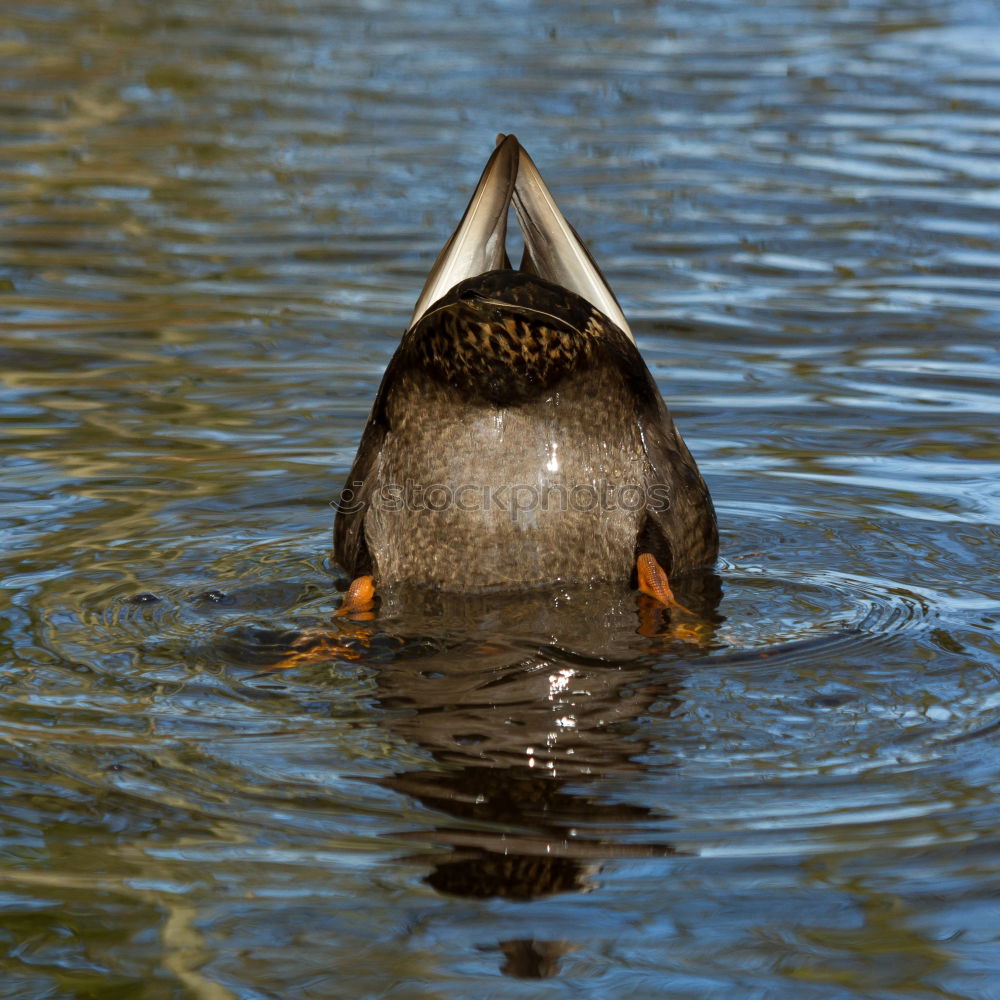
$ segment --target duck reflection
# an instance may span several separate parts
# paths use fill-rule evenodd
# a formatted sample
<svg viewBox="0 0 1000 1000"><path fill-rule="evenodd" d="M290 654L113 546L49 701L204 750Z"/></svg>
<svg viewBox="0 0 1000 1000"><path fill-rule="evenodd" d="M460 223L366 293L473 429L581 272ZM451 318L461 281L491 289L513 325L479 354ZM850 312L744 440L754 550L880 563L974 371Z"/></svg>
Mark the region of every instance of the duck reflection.
<svg viewBox="0 0 1000 1000"><path fill-rule="evenodd" d="M383 591L376 623L334 619L335 625L287 634L256 629L229 631L215 650L229 659L291 668L336 657L367 661L374 669L382 725L433 759L424 767L396 772L380 782L443 817L433 826L396 834L425 848L411 860L430 867L424 880L439 892L460 897L527 902L566 892L583 893L595 888L602 864L612 859L662 857L677 853L670 842L636 838L648 820L667 817L666 809L619 801L606 795L607 779L643 775L651 747L641 717L675 715L682 707L682 688L692 660L721 645L715 638L722 590L720 577L705 571L678 579L675 591L684 609L668 609L628 589L605 585L500 594L459 595L416 589ZM521 937L496 942L505 974L528 978L553 976L572 942Z"/></svg>
<svg viewBox="0 0 1000 1000"><path fill-rule="evenodd" d="M404 656L379 668L378 691L386 722L396 735L430 752L438 766L399 772L384 780L385 785L454 820L404 835L438 849L413 859L432 868L424 880L439 892L466 897L528 901L558 893L592 890L602 863L614 858L674 855L675 846L663 841L638 842L633 835L652 814L662 820L664 810L607 799L600 787L606 777L642 773L648 746L639 717L650 711L668 715L679 710L685 661L711 647L721 590L719 578L707 572L687 580L681 598L695 614L688 618L660 610L657 621L638 615L634 593L591 587L548 594L464 597L408 593L385 596L379 625L399 634L448 631L462 638L418 659ZM552 976L570 943L519 939L499 942L506 974L524 977Z"/></svg>

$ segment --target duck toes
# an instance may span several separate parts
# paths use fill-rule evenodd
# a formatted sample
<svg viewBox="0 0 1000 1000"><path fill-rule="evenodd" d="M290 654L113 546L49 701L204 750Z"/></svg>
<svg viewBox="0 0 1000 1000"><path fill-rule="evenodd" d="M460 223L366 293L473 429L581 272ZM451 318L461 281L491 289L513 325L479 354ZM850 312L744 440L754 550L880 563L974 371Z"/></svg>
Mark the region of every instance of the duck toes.
<svg viewBox="0 0 1000 1000"><path fill-rule="evenodd" d="M621 581L663 605L676 607L669 578L714 563L718 548L716 519L708 488L673 422L614 295L580 238L562 215L530 157L513 135L500 136L461 222L440 253L418 298L411 322L384 374L336 515L333 552L354 581L338 613L354 620L370 617L376 590L401 585L461 592L524 588L560 582ZM505 245L511 203L523 234L524 252L519 269L511 268Z"/></svg>

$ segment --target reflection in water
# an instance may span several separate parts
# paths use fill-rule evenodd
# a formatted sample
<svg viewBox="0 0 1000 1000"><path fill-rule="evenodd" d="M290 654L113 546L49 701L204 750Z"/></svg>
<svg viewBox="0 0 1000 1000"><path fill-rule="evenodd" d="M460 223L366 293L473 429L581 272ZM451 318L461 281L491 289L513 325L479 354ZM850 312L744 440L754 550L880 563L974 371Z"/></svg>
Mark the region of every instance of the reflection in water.
<svg viewBox="0 0 1000 1000"><path fill-rule="evenodd" d="M285 661L284 650L297 649L292 665L300 669L310 660L300 653L312 643L314 665L330 657L331 648L373 663L378 704L392 735L428 753L435 765L391 773L378 783L454 821L393 835L428 847L411 861L432 868L424 881L443 895L524 903L559 894L592 891L603 862L613 859L670 857L678 852L667 839L636 839L646 820L669 821L669 810L608 798L609 782L642 773L649 744L636 720L652 709L663 719L680 710L685 659L715 650L722 586L715 573L698 573L674 581L678 598L691 613L650 608L648 599L624 588L597 585L516 593L469 596L406 588L385 591L376 621L369 625L338 622L338 630L308 633L237 629L199 655L243 664ZM526 978L555 975L559 957L575 948L573 941L531 939L499 940L505 974ZM214 604L246 603L237 595L214 594Z"/></svg>
<svg viewBox="0 0 1000 1000"><path fill-rule="evenodd" d="M564 941L541 941L518 939L512 939L500 942L500 950L506 958L500 970L505 974L516 978L533 979L549 978L557 973L559 958L573 949L572 943Z"/></svg>
<svg viewBox="0 0 1000 1000"><path fill-rule="evenodd" d="M655 702L664 717L679 708L680 674L670 664L669 651L690 644L691 625L680 626L664 611L659 636L643 640L638 595L596 586L562 591L480 597L411 593L387 597L384 613L391 618L395 605L405 609L407 625L464 622L468 631L461 647L414 659L396 660L378 668L378 697L396 734L430 752L439 767L395 773L382 784L462 823L417 830L409 837L447 850L415 859L433 867L426 881L442 894L524 902L558 893L590 891L603 859L670 856L676 852L669 842L636 842L634 833L654 811L648 806L607 800L598 787L609 778L642 771L646 745L641 730L631 724ZM505 973L527 978L553 975L571 942L531 940L500 941ZM702 648L708 650L721 592L718 576L702 574L678 583L678 594L697 615ZM670 818L665 809L655 809L659 820Z"/></svg>

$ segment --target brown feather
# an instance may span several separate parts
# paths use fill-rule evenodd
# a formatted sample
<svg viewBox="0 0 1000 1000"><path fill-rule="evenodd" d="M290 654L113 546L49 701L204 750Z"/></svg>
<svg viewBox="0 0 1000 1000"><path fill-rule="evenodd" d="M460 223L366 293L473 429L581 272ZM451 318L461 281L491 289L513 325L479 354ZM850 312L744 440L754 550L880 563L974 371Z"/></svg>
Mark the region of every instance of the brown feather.
<svg viewBox="0 0 1000 1000"><path fill-rule="evenodd" d="M582 297L542 278L510 271L494 271L463 281L429 309L405 335L384 376L348 480L354 508L340 508L335 525L335 557L353 577L373 572L379 586L413 582L455 591L533 585L554 581L629 580L638 549L645 545L672 574L711 564L718 550L717 529L709 492L634 344L623 331ZM646 499L639 509L627 509L620 493L627 486ZM577 509L573 492L597 497L596 510ZM605 488L620 492L612 510L598 494ZM521 511L510 492L514 486L525 503L535 500L534 509ZM472 503L457 503L461 488ZM650 505L654 494L667 503Z"/></svg>

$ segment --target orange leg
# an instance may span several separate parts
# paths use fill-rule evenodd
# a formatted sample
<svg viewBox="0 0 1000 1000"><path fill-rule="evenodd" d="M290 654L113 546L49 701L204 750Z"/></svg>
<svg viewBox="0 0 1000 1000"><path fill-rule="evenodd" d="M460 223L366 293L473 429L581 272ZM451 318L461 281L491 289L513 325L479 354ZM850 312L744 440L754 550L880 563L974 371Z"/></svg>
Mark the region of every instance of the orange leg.
<svg viewBox="0 0 1000 1000"><path fill-rule="evenodd" d="M674 596L666 573L652 554L643 553L638 556L637 561L638 588L640 592L649 596L666 607L676 609L686 614L694 616L692 612L679 603Z"/></svg>
<svg viewBox="0 0 1000 1000"><path fill-rule="evenodd" d="M375 590L374 581L372 575L366 575L353 580L336 614L339 617L347 617L355 621L365 621L374 618L374 606Z"/></svg>
<svg viewBox="0 0 1000 1000"><path fill-rule="evenodd" d="M371 632L363 627L358 629L342 628L338 623L336 631L310 630L299 635L285 656L268 669L292 669L302 666L334 659L358 659L360 652L357 644L366 645ZM347 618L354 622L371 621L374 617L375 589L372 576L363 576L352 581L335 616Z"/></svg>
<svg viewBox="0 0 1000 1000"><path fill-rule="evenodd" d="M639 603L640 634L648 638L667 638L702 645L710 636L710 627L694 613L679 603L674 596L667 575L653 555L644 552L637 559L638 588L640 592ZM668 610L677 611L696 620L691 623L673 623L665 630L664 614Z"/></svg>

